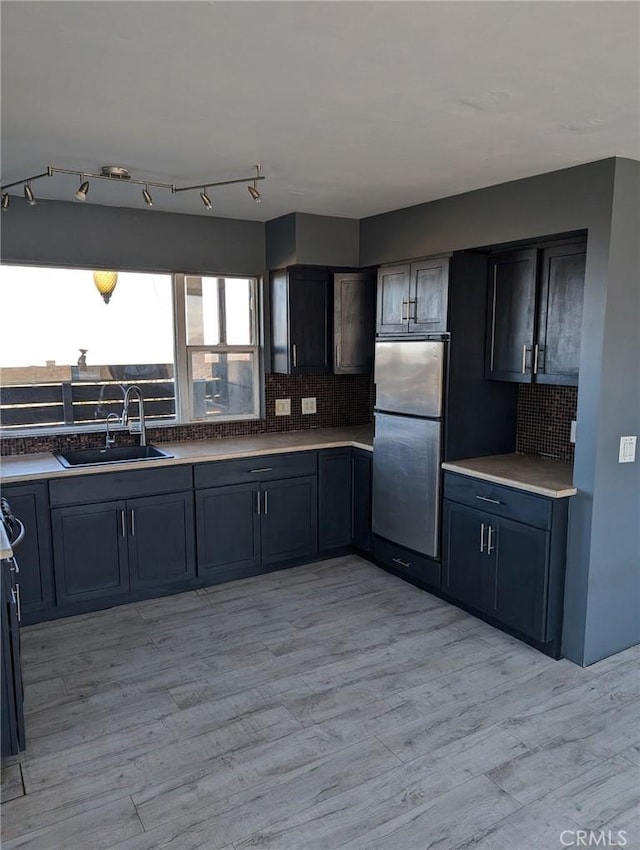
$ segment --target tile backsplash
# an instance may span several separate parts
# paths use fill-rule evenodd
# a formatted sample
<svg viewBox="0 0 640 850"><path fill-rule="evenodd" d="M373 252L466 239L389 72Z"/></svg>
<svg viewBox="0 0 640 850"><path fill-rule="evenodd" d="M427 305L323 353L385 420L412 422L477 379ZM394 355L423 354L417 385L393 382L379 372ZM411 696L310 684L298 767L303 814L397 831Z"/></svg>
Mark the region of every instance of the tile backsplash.
<svg viewBox="0 0 640 850"><path fill-rule="evenodd" d="M568 462L574 462L574 446L570 441L570 431L571 421L576 419L578 388L573 386L527 385L523 384L518 387L516 443L516 451L525 454L553 457Z"/></svg>
<svg viewBox="0 0 640 850"><path fill-rule="evenodd" d="M265 379L266 419L241 422L188 424L147 429L148 442L157 443L177 442L332 427L343 427L367 424L372 421L374 384L371 376L347 375L304 375L290 376L275 374L266 374ZM74 434L42 435L3 438L0 444L1 454L6 456L42 452L99 447L104 445L104 431ZM291 415L275 417L275 399L291 398ZM301 415L301 398L316 397L316 414ZM137 438L126 433L118 433L118 444L123 445L135 443Z"/></svg>

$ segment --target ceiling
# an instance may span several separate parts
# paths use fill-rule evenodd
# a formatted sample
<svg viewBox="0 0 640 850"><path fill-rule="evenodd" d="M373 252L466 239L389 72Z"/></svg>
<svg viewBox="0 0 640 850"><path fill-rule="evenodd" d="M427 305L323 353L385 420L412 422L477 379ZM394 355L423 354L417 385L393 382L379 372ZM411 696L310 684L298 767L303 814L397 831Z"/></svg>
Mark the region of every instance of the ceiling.
<svg viewBox="0 0 640 850"><path fill-rule="evenodd" d="M154 209L264 221L292 211L357 218L613 155L640 159L640 5L635 2L239 2L12 2L2 3L2 179L4 184L42 170L47 165L96 171L104 164L126 165L135 177L183 185L253 175L256 161L264 165L263 204L255 205L242 185L212 191L213 210L207 214L196 192L174 195L156 189ZM87 202L145 208L139 187L93 181ZM72 199L78 181L69 175L34 182L39 197Z"/></svg>

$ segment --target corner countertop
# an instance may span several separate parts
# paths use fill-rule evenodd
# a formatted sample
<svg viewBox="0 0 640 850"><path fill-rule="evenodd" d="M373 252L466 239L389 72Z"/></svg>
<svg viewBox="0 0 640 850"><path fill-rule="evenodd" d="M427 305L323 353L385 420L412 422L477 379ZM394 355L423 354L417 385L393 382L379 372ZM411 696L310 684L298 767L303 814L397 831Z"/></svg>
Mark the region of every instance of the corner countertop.
<svg viewBox="0 0 640 850"><path fill-rule="evenodd" d="M578 491L573 485L573 468L571 464L551 459L515 453L466 459L453 462L444 462L441 467L445 470L504 485L552 498L563 498L575 495Z"/></svg>
<svg viewBox="0 0 640 850"><path fill-rule="evenodd" d="M0 559L10 558L13 557L13 551L6 533L4 525L0 521Z"/></svg>
<svg viewBox="0 0 640 850"><path fill-rule="evenodd" d="M124 463L98 465L86 467L64 468L51 452L1 457L0 475L5 484L34 480L160 467L179 464L194 463L273 454L351 446L368 450L372 450L373 426L356 426L347 428L337 428L292 432L287 432L176 443L158 443L158 447L173 456L150 461L135 461Z"/></svg>

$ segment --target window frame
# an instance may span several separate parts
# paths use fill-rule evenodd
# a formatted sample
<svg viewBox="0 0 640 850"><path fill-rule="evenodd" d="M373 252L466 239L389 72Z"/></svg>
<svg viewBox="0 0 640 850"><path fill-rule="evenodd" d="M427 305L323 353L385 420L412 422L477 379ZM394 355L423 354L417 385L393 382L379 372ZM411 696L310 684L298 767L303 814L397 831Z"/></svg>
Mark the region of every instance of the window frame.
<svg viewBox="0 0 640 850"><path fill-rule="evenodd" d="M175 416L173 420L147 418L147 428L166 428L183 426L259 420L263 418L265 389L264 354L262 335L262 276L253 274L199 273L175 272L152 269L135 269L118 267L118 271L145 274L165 274L171 278L173 317L173 335L172 339L175 395ZM239 279L251 281L252 325L253 345L187 345L186 300L185 281L186 277ZM196 418L193 414L193 383L191 379L191 351L201 351L215 353L253 353L253 392L254 414L222 415L218 417ZM24 425L17 427L7 427L0 424L0 438L4 439L97 432L104 431L105 420L59 425ZM92 271L85 265L32 263L23 261L3 261L1 265L53 269L64 268ZM2 383L2 370L0 365L0 387L9 386Z"/></svg>

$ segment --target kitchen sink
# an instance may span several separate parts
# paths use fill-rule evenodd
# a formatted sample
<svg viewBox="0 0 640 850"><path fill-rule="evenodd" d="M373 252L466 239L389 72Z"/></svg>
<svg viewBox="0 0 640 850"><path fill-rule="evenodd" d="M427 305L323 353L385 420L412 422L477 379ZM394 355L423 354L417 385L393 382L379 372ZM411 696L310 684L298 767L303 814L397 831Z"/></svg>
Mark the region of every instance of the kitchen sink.
<svg viewBox="0 0 640 850"><path fill-rule="evenodd" d="M108 465L136 461L143 461L174 457L152 445L142 446L137 446L126 446L95 449L83 449L55 453L56 458L66 468L101 465Z"/></svg>

